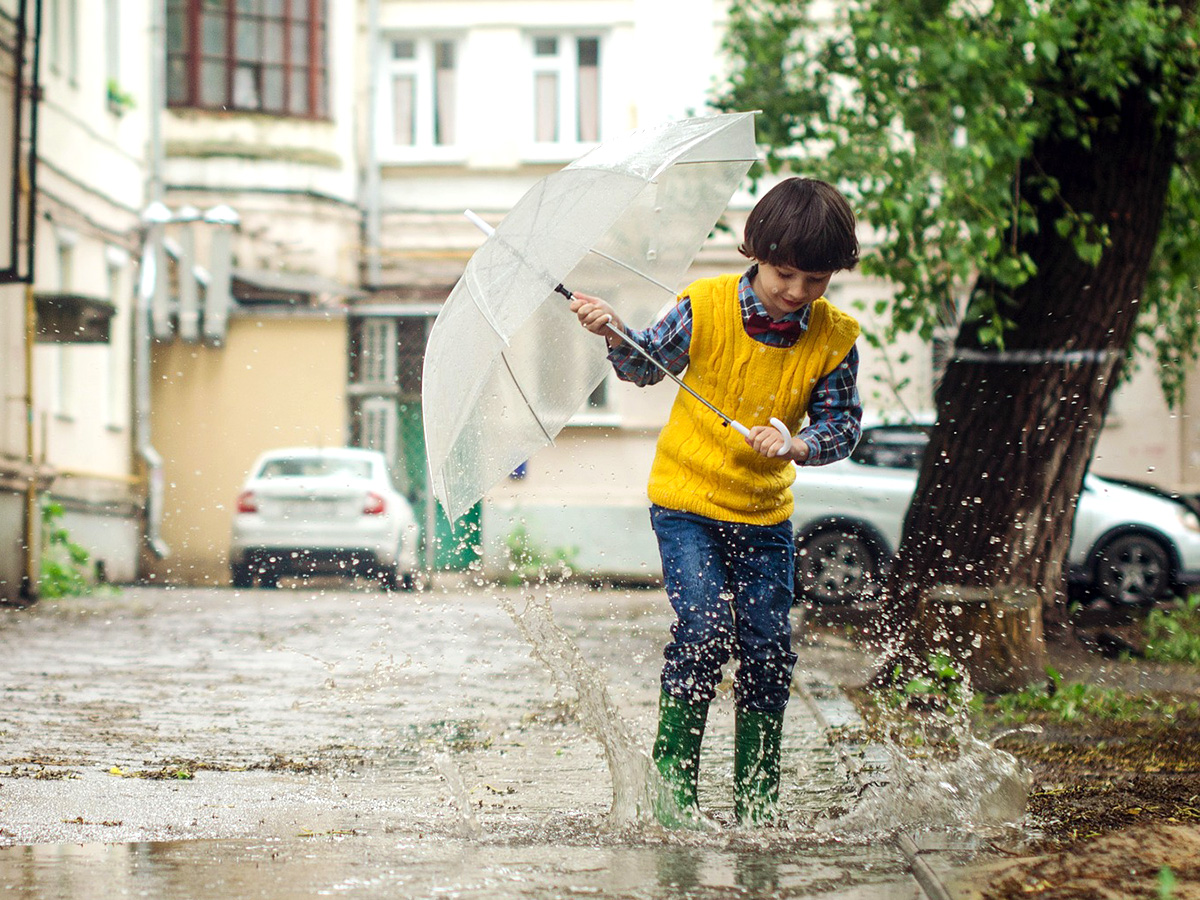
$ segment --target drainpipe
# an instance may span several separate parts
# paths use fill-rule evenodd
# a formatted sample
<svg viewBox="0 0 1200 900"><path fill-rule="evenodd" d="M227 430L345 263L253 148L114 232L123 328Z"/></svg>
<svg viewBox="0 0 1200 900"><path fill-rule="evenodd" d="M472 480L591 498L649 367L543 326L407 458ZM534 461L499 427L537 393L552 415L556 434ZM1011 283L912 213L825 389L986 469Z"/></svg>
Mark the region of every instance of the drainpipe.
<svg viewBox="0 0 1200 900"><path fill-rule="evenodd" d="M163 500L163 469L161 456L152 445L150 420L151 404L151 304L157 284L161 279L159 260L163 255L162 245L164 225L171 219L170 211L160 202L153 202L143 211L144 235L135 308L134 345L134 395L135 407L134 438L138 455L146 469L146 542L158 558L169 556L169 549L160 534Z"/></svg>
<svg viewBox="0 0 1200 900"><path fill-rule="evenodd" d="M381 241L380 176L377 146L377 115L378 83L380 67L380 23L379 0L368 0L367 40L368 73L364 157L363 192L364 235L367 253L365 279L366 285L371 288L378 287L381 277L380 245Z"/></svg>
<svg viewBox="0 0 1200 900"><path fill-rule="evenodd" d="M24 557L19 595L23 601L33 603L39 596L40 567L38 557L40 518L38 491L39 475L34 444L35 399L34 392L34 353L36 342L36 304L34 290L37 220L38 113L40 102L40 45L42 29L42 0L33 2L33 33L30 84L29 116L30 128L28 159L22 186L27 193L27 224L28 232L26 248L24 366L25 443L27 472L23 529ZM18 29L19 43L15 50L16 62L16 109L20 110L24 61L28 6L22 1L19 6L20 25ZM18 118L14 123L14 134L18 136L21 124Z"/></svg>
<svg viewBox="0 0 1200 900"><path fill-rule="evenodd" d="M34 443L34 421L35 417L33 384L34 368L33 363L36 338L36 305L33 285L31 277L25 286L25 334L24 345L25 415L26 479L23 545L23 572L19 593L23 601L31 602L37 599L40 568L38 561L38 527L40 523L38 496L38 477Z"/></svg>
<svg viewBox="0 0 1200 900"><path fill-rule="evenodd" d="M165 102L166 56L165 0L151 0L150 65L147 106L149 118L148 154L149 164L147 187L148 206L143 213L144 236L135 309L134 348L135 414L134 437L137 454L145 468L147 494L145 511L147 544L158 558L165 558L171 551L161 536L164 474L161 456L151 443L150 413L151 409L151 300L159 281L165 282L165 255L162 245L165 224L170 218L170 213L163 203L163 151L162 120Z"/></svg>
<svg viewBox="0 0 1200 900"><path fill-rule="evenodd" d="M434 491L431 468L426 457L424 468L425 478L425 523L423 541L424 559L426 571L425 589L432 589L433 579L437 566L436 554L437 546L436 532L437 522L437 501L434 496ZM434 320L433 316L425 318L424 338L427 347Z"/></svg>

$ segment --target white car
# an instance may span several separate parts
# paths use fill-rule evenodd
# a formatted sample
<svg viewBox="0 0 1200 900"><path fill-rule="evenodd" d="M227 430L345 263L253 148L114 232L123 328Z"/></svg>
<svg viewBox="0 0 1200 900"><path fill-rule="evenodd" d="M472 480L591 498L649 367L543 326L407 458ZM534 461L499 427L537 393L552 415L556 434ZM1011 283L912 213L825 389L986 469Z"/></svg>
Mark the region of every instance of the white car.
<svg viewBox="0 0 1200 900"><path fill-rule="evenodd" d="M824 604L845 604L874 596L898 546L903 522L914 492L929 429L910 425L865 428L862 439L850 458L823 467L799 467L793 489L795 509L791 519L796 541L796 587L798 600ZM1200 522L1193 499L1174 497L1160 490L1089 475L1085 478L1076 513L1068 559L1068 580L1111 602L1124 605L1147 605L1200 581Z"/></svg>
<svg viewBox="0 0 1200 900"><path fill-rule="evenodd" d="M252 587L256 578L261 587L276 587L281 575L362 575L376 577L386 589L412 589L417 568L418 529L410 503L393 487L385 458L380 452L353 448L289 448L269 451L258 458L237 500L232 532L230 562L233 586Z"/></svg>

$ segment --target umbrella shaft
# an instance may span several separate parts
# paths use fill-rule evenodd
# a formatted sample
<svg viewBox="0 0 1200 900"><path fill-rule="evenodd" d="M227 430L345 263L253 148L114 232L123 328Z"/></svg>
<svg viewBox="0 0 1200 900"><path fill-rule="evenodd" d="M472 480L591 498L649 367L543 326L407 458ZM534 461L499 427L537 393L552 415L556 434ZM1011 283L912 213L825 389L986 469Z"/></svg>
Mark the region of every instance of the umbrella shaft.
<svg viewBox="0 0 1200 900"><path fill-rule="evenodd" d="M668 369L652 356L639 344L630 337L622 330L608 323L607 328L650 363L723 421L726 426L732 425L740 433L747 434L746 428L731 418L689 386L679 377ZM560 282L554 290L569 300L573 299L573 293Z"/></svg>
<svg viewBox="0 0 1200 900"><path fill-rule="evenodd" d="M679 377L664 366L622 330L615 327L610 322L607 327L640 355L704 406L722 419L726 426L734 424L734 420L689 386Z"/></svg>

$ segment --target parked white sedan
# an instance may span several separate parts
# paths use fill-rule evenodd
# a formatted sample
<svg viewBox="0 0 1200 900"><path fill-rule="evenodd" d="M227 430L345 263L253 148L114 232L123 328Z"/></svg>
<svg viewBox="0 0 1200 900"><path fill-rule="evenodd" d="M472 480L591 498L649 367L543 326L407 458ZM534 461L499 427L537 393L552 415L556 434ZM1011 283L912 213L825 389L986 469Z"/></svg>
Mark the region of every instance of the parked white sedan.
<svg viewBox="0 0 1200 900"><path fill-rule="evenodd" d="M376 577L386 589L412 589L417 568L418 530L410 504L392 485L384 455L375 451L352 448L287 448L266 452L256 461L237 500L232 532L230 563L233 586L252 587L256 578L262 587L276 587L281 575L340 575L350 578L360 575Z"/></svg>
<svg viewBox="0 0 1200 900"><path fill-rule="evenodd" d="M828 604L848 603L873 596L900 541L902 525L913 496L922 454L928 441L928 430L921 426L880 426L864 429L863 438L849 459L821 467L799 467L794 487L795 509L792 518L797 551L796 574L797 595L800 600ZM1155 489L1118 482L1088 474L1078 503L1068 558L1068 579L1110 602L1126 605L1146 605L1200 581L1200 519L1191 504Z"/></svg>

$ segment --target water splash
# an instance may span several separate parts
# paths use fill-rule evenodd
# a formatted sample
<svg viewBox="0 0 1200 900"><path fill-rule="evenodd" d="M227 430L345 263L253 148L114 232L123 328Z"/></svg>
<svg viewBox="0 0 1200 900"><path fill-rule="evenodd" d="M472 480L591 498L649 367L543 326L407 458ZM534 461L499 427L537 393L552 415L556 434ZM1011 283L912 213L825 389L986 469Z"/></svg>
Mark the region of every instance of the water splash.
<svg viewBox="0 0 1200 900"><path fill-rule="evenodd" d="M578 647L554 620L548 597L529 596L523 610L518 611L508 599L501 599L500 604L511 617L531 647L534 655L545 665L559 690L570 689L576 694L578 721L585 732L602 745L612 784L613 799L608 819L609 828L619 828L651 821L652 800L665 790L648 755L633 737L629 725L619 714L609 695L603 673L584 658Z"/></svg>
<svg viewBox="0 0 1200 900"><path fill-rule="evenodd" d="M914 729L911 723L884 730L888 737L873 746L879 751L873 771L859 771L861 787L858 803L847 813L819 824L820 831L866 835L912 830L945 829L984 834L1016 825L1023 820L1033 777L1016 756L975 735L969 713L969 687L964 702L949 709L928 714L923 726L915 729L920 739L912 742Z"/></svg>
<svg viewBox="0 0 1200 900"><path fill-rule="evenodd" d="M906 754L894 745L886 745L890 760L885 769L864 786L859 802L844 815L818 824L821 831L868 835L912 829L955 829L978 832L1017 824L1023 818L1032 778L1015 757L972 736L954 759L937 759Z"/></svg>
<svg viewBox="0 0 1200 900"><path fill-rule="evenodd" d="M444 752L440 752L434 755L435 766L450 790L452 801L459 811L461 817L462 829L466 838L477 841L482 836L482 830L474 811L469 795L457 766L449 754Z"/></svg>

